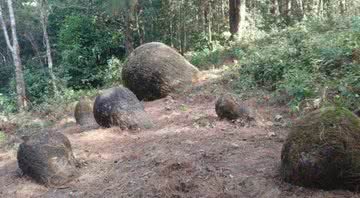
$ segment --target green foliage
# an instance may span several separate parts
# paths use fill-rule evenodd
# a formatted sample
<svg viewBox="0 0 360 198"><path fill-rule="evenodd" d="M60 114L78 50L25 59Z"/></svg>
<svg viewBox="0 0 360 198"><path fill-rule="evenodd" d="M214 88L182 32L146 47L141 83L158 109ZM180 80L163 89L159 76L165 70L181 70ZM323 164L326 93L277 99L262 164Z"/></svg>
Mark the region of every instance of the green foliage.
<svg viewBox="0 0 360 198"><path fill-rule="evenodd" d="M43 34L37 4L26 2L19 2L15 4L17 27L26 84L27 96L33 108L74 100L78 95L85 94L81 90L89 90L121 84L121 69L125 56L125 48L134 48L146 42L159 41L175 48L180 52L189 55L192 63L201 69L208 69L220 67L224 65L238 65L240 69L228 71L239 78L233 83L238 92L261 87L269 91L286 92L289 96L289 105L297 108L301 102L318 96L320 90L327 86L337 94L345 105L352 108L359 105L359 66L351 61L352 50L360 47L360 17L348 17L358 15L358 0L347 0L345 14L339 7L338 1L323 1L322 11L309 8L320 7L315 1L302 1L305 9L301 10L298 4L294 4L288 14L285 13L284 0L278 2L281 8L278 13L274 8L273 1L266 0L246 2L246 15L243 32L239 36L240 42L230 41L229 22L229 5L227 0L208 1L190 0L182 1L156 0L132 1L134 0L89 1L50 0L48 10L48 28L57 84L63 97L54 98L54 91L48 73ZM4 93L0 98L0 110L13 112L16 100L14 96L15 88L14 67L2 33L0 33L0 93Z"/></svg>
<svg viewBox="0 0 360 198"><path fill-rule="evenodd" d="M28 99L33 102L31 103L38 104L44 102L47 98L53 95L52 92L50 84L50 79L46 69L38 66L29 66L24 70L24 75L25 81L28 86L26 87L27 95Z"/></svg>
<svg viewBox="0 0 360 198"><path fill-rule="evenodd" d="M64 71L64 77L66 80L68 87L72 87L77 89L81 88L98 87L104 85L104 80L100 74L106 69L107 64L107 60L111 58L112 54L112 49L118 48L121 35L114 33L113 34L104 30L102 26L98 24L95 18L84 16L68 16L65 20L59 35L59 44L62 51L61 55L62 57L61 65Z"/></svg>
<svg viewBox="0 0 360 198"><path fill-rule="evenodd" d="M0 114L3 113L14 113L17 109L15 95L11 96L3 95L5 94L0 93Z"/></svg>
<svg viewBox="0 0 360 198"><path fill-rule="evenodd" d="M194 65L203 70L210 69L214 67L219 67L230 63L226 63L226 61L228 61L239 60L244 54L244 52L241 47L237 46L231 47L225 47L219 44L220 43L215 43L212 49L207 48L197 51L191 53L190 56L190 62Z"/></svg>
<svg viewBox="0 0 360 198"><path fill-rule="evenodd" d="M191 58L190 62L194 65L203 70L209 69L212 67L221 63L222 50L217 49L213 50L207 48L200 51L195 52L191 54Z"/></svg>
<svg viewBox="0 0 360 198"><path fill-rule="evenodd" d="M68 88L63 90L62 91L61 96L55 97L49 97L45 99L42 103L38 104L34 104L31 108L32 112L36 112L39 116L44 117L48 120L52 121L56 121L65 117L68 116L68 112L73 112L74 104L82 97L93 98L98 94L98 90L94 89L90 89L76 90Z"/></svg>
<svg viewBox="0 0 360 198"><path fill-rule="evenodd" d="M359 78L360 66L352 62L351 55L353 49L360 44L359 17L349 19L335 19L330 23L324 25L324 21L318 20L305 21L297 24L282 31L274 31L264 38L243 45L242 55L239 56L241 65L239 68L240 74L235 85L235 89L244 89L244 87L255 87L249 81L253 80L256 86L283 93L288 95L288 103L292 109L298 109L302 101L314 98L322 97L321 92L325 87L336 92L341 99L343 105L353 109L360 105L359 98Z"/></svg>
<svg viewBox="0 0 360 198"><path fill-rule="evenodd" d="M300 69L300 67L295 67L295 68L288 71L284 74L284 80L280 82L279 81L278 91L285 93L286 93L291 96L291 99L289 104L291 108L295 110L298 109L300 104L304 99L309 98L315 96L316 90L316 86L314 86L314 78L312 74L306 71Z"/></svg>
<svg viewBox="0 0 360 198"><path fill-rule="evenodd" d="M14 73L13 66L9 64L10 65L7 65L4 63L0 61L0 77L1 75L0 82L0 94L1 92L5 93L8 92L8 91L10 87L10 82L13 77Z"/></svg>
<svg viewBox="0 0 360 198"><path fill-rule="evenodd" d="M123 64L123 62L117 58L113 57L112 58L108 60L107 68L101 74L102 78L103 77L105 84L111 86L116 85L120 85L122 82L121 75Z"/></svg>
<svg viewBox="0 0 360 198"><path fill-rule="evenodd" d="M341 78L340 78L334 86L339 92L342 99L342 102L341 102L343 106L346 106L352 109L356 109L360 107L360 65L352 65L352 67L349 67L347 73Z"/></svg>

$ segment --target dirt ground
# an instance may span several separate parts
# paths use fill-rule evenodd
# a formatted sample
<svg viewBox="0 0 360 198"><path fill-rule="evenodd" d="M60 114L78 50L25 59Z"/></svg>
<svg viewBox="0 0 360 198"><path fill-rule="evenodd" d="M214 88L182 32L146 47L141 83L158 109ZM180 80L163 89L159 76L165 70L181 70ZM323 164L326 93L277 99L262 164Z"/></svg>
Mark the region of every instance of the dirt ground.
<svg viewBox="0 0 360 198"><path fill-rule="evenodd" d="M293 119L284 107L272 106L265 102L258 103L258 98L253 98L244 102L256 111L257 121L251 124L223 121L217 118L214 108L216 97L213 91L205 92L201 91L203 86L194 87L195 93L189 92L173 97L145 103L146 110L154 120L156 127L148 130L134 132L130 131L122 131L116 128L106 129L97 128L93 129L84 129L77 126L72 118L68 118L57 124L53 130L64 133L71 141L75 156L79 160L81 176L61 189L47 188L37 184L27 177L19 174L16 159L16 150L0 148L0 197L8 198L15 197L23 198L34 197L84 197L88 198L97 197L169 197L180 198L184 197L255 198L309 197L314 198L340 198L360 197L360 195L346 191L324 191L293 186L282 182L279 176L280 155L282 146L288 130L286 124ZM279 123L274 122L274 117L279 114L284 116L283 121Z"/></svg>

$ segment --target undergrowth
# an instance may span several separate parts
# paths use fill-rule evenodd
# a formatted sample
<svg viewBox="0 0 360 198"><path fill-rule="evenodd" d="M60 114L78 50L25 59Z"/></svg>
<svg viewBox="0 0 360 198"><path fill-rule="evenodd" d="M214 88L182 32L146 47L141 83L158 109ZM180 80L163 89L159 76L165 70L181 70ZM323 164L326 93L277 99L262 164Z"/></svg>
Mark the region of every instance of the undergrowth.
<svg viewBox="0 0 360 198"><path fill-rule="evenodd" d="M234 43L230 46L218 48L211 50L198 52L194 52L191 59L192 63L200 67L210 64L219 65L228 58L236 59L235 66L229 71L237 76L233 82L233 88L239 93L260 88L271 92L275 97L282 101L286 102L292 110L297 111L301 110L308 101L335 102L350 109L355 109L360 106L360 69L359 60L354 60L353 52L360 47L360 17L336 19L331 21L315 20L310 20L304 21L293 26L282 30L274 29L266 34L261 32L262 37L255 40L248 41L245 36L239 43Z"/></svg>

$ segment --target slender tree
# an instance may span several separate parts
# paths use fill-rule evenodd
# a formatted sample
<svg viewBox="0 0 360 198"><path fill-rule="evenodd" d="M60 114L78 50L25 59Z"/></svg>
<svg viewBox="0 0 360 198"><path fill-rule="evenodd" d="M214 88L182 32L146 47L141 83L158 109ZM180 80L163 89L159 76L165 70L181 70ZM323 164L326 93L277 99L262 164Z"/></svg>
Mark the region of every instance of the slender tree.
<svg viewBox="0 0 360 198"><path fill-rule="evenodd" d="M233 39L237 36L241 37L243 35L241 35L243 31L245 21L246 11L246 1L244 0L229 0L229 21L230 27L231 39Z"/></svg>
<svg viewBox="0 0 360 198"><path fill-rule="evenodd" d="M138 4L138 0L123 0L125 1L121 1L120 7L121 5L125 11L124 13L123 11L123 16L125 23L125 43L126 53L129 54L134 50L134 46L133 35L136 24L135 17L135 12Z"/></svg>
<svg viewBox="0 0 360 198"><path fill-rule="evenodd" d="M13 43L11 43L7 28L7 27L4 20L3 13L1 5L0 6L0 21L3 31L6 42L8 48L11 52L13 60L15 67L16 83L17 101L19 110L22 111L26 109L27 107L26 91L25 87L25 83L23 74L23 70L20 55L20 48L17 35L16 26L15 16L13 7L12 0L7 0L9 14L12 42Z"/></svg>
<svg viewBox="0 0 360 198"><path fill-rule="evenodd" d="M53 71L53 60L51 52L51 47L47 29L48 23L48 1L46 0L38 0L38 2L40 13L40 19L42 27L44 40L46 49L47 62L48 66L48 71L51 78L51 83L53 87L56 96L57 94L58 96L58 89L56 83L56 77Z"/></svg>

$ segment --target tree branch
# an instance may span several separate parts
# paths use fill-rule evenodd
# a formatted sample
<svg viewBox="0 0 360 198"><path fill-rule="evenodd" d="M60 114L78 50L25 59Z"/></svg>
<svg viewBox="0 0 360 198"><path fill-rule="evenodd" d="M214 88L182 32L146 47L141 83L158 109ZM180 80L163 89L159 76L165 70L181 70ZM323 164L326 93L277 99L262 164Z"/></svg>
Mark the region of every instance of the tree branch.
<svg viewBox="0 0 360 198"><path fill-rule="evenodd" d="M9 11L10 20L11 24L11 29L13 45L12 46L13 50L18 51L19 48L17 39L16 30L16 25L14 12L12 4L12 0L7 0L8 7Z"/></svg>
<svg viewBox="0 0 360 198"><path fill-rule="evenodd" d="M11 45L9 37L8 32L4 19L1 4L0 6L0 21L3 31L6 42L7 45L11 52L15 51L14 50L12 45Z"/></svg>

